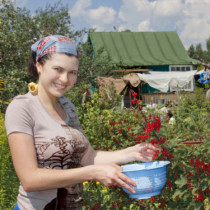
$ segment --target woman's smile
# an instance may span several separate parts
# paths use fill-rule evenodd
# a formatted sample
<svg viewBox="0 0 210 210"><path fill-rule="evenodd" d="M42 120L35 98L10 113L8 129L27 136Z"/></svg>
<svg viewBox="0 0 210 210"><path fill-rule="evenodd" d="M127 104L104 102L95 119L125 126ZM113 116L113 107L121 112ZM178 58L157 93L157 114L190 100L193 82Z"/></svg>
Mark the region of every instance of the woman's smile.
<svg viewBox="0 0 210 210"><path fill-rule="evenodd" d="M68 86L67 85L57 84L59 83L54 83L55 87L59 89L64 89Z"/></svg>

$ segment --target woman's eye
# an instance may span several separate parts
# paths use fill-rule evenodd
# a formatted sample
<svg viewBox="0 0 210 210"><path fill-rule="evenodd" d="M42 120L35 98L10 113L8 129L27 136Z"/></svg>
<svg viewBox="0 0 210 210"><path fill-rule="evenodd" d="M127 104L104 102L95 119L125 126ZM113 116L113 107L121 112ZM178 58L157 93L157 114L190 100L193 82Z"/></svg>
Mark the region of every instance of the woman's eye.
<svg viewBox="0 0 210 210"><path fill-rule="evenodd" d="M69 74L75 76L77 76L79 72L77 71L70 71Z"/></svg>
<svg viewBox="0 0 210 210"><path fill-rule="evenodd" d="M56 68L58 67L54 68L55 70L61 72L63 70L60 68Z"/></svg>

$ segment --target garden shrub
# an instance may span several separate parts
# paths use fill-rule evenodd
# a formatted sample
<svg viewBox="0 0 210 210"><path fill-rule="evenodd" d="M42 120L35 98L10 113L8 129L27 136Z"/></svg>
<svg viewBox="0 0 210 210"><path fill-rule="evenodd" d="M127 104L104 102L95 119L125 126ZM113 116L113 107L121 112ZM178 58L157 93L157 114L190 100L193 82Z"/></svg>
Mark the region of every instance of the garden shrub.
<svg viewBox="0 0 210 210"><path fill-rule="evenodd" d="M8 143L4 123L4 114L0 112L0 178L1 182L0 193L0 209L5 209L3 210L15 208L14 207L15 203L16 203L16 199L18 190L19 182L15 173L14 170L12 162ZM5 90L4 86L4 82L0 77L0 97ZM1 96L0 105L1 107L6 106L7 106L9 102L4 100L3 101Z"/></svg>
<svg viewBox="0 0 210 210"><path fill-rule="evenodd" d="M18 189L19 183L18 179L14 170L12 162L8 143L4 124L4 114L0 113L0 146L1 144L0 151L0 178L1 182L0 193L0 209L5 210L9 210L13 209L16 202L16 198L18 193Z"/></svg>
<svg viewBox="0 0 210 210"><path fill-rule="evenodd" d="M93 182L84 183L85 194L84 195L85 203L84 201L85 208L96 209L189 209L209 209L209 181L210 165L208 161L209 153L209 136L210 132L209 123L209 108L208 104L204 103L197 105L193 99L185 99L175 108L174 112L175 124L169 124L167 118L161 116L161 113L155 110L147 110L147 112L143 112L134 94L134 102L137 107L131 110L122 110L100 109L100 101L96 93L95 97L85 103L86 110L83 114L83 118L82 125L89 140L95 149L106 150L116 150L128 147L138 143L145 142L158 143L162 148L162 152L153 158L157 160L168 160L171 162L167 170L167 182L161 194L145 200L131 199L121 189L113 187L107 188L99 183ZM202 139L203 143L189 146L183 143L184 140L195 140Z"/></svg>
<svg viewBox="0 0 210 210"><path fill-rule="evenodd" d="M170 164L167 168L167 182L160 195L144 200L132 199L120 188L114 186L110 187L105 187L97 181L84 182L84 204L83 209L168 209L210 209L209 198L209 175L210 171L209 156L209 136L210 132L209 121L209 103L196 104L193 98L183 99L177 107L174 107L173 116L175 120L174 124L170 124L167 117L157 110L153 109L142 110L141 105L134 95L133 101L135 108L131 109L111 109L111 107L119 107L120 100L111 102L105 96L100 96L95 92L92 97L86 91L89 87L83 90L78 88L74 89L74 94L68 94L72 101L76 102L77 107L83 128L90 142L95 149L110 151L122 149L142 142L158 143L162 147L162 151L154 156L154 160L169 160ZM0 132L1 138L1 182L0 199L1 197L0 209L12 209L16 201L19 182L15 174L12 164L3 121L3 115L1 115L1 128ZM195 141L199 138L204 142L200 144L187 145L182 142L185 140L191 140ZM84 104L80 102L85 94Z"/></svg>

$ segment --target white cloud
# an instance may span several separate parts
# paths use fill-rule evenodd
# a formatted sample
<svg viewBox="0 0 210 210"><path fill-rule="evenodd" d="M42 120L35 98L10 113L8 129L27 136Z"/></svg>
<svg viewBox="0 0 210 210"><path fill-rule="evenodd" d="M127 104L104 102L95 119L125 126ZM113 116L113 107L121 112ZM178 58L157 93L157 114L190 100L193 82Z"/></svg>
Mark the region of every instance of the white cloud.
<svg viewBox="0 0 210 210"><path fill-rule="evenodd" d="M126 1L128 0L123 0L123 2L119 12L119 18L125 21L127 21L130 16L130 20L131 19L135 18L135 15L137 15L137 17L151 12L152 5L154 5L154 3L147 0L140 0L142 1L136 0L132 0Z"/></svg>
<svg viewBox="0 0 210 210"><path fill-rule="evenodd" d="M186 48L188 48L190 44L196 44L201 43L205 49L205 44L206 40L210 35L210 17L209 12L210 4L210 0L169 0L157 0L153 1L145 0L123 0L118 15L118 17L122 22L119 28L121 30L129 29L133 31L158 31L177 30L178 34L179 34L182 41Z"/></svg>
<svg viewBox="0 0 210 210"><path fill-rule="evenodd" d="M154 8L154 12L156 16L160 17L164 17L177 16L177 14L181 12L183 4L182 6L182 0L169 0L171 1L165 0L158 0L160 1L156 1L153 10Z"/></svg>
<svg viewBox="0 0 210 210"><path fill-rule="evenodd" d="M143 28L148 31L153 30L149 27L150 25L150 20L151 22L150 15L148 15L152 13L152 9L154 5L154 2L150 2L147 0L140 0L142 1L136 0L132 0L126 1L128 0L124 0L122 1L122 5L120 8L118 13L118 17L121 22L121 24L118 30L120 30L119 31L128 29L132 31L144 30L143 29Z"/></svg>
<svg viewBox="0 0 210 210"><path fill-rule="evenodd" d="M77 0L75 4L71 10L70 13L72 17L78 16L82 16L81 17L86 15L87 11L87 8L90 7L92 2L90 1L92 0Z"/></svg>
<svg viewBox="0 0 210 210"><path fill-rule="evenodd" d="M130 29L135 31L137 30L141 30L142 32L142 24L145 24L145 19L147 24L146 30L167 30L169 29L164 29L172 25L172 23L170 23L175 21L175 19L179 19L179 14L181 11L181 0L158 0L154 1L144 0L138 1L140 0L130 0L132 1L123 0L123 3L119 11L119 17L123 22L124 27L126 27ZM172 26L171 30L175 30L175 26Z"/></svg>
<svg viewBox="0 0 210 210"><path fill-rule="evenodd" d="M80 19L80 21L82 21L86 22L89 26L89 28L95 28L97 32L98 31L103 31L109 28L111 24L111 26L113 26L116 19L116 11L112 8L110 7L100 6L94 9L91 9L92 3L92 1L90 0L78 0L70 12L70 14L72 17L76 17Z"/></svg>
<svg viewBox="0 0 210 210"><path fill-rule="evenodd" d="M201 43L204 50L205 48L206 50L206 41L210 35L210 17L209 13L210 1L208 0L198 1L200 0L186 0L183 11L183 18L181 22L179 23L181 28L180 32L180 36L186 48L188 49L191 44L196 44Z"/></svg>
<svg viewBox="0 0 210 210"><path fill-rule="evenodd" d="M150 21L149 20L145 20L141 22L140 22L138 26L138 31L153 31L150 27Z"/></svg>
<svg viewBox="0 0 210 210"><path fill-rule="evenodd" d="M116 11L114 9L106 7L101 6L96 9L90 9L88 12L88 16L91 22L95 22L99 23L103 25L104 24L110 24L114 22L115 20Z"/></svg>
<svg viewBox="0 0 210 210"><path fill-rule="evenodd" d="M210 17L209 12L210 4L210 0L135 0L121 0L122 3L118 11L111 7L111 2L109 7L101 6L93 8L95 0L77 0L70 13L72 17L77 19L81 24L85 24L89 28L96 28L96 31L108 31L113 30L113 26L117 27L118 31L129 29L132 31L166 31L177 30L178 33L185 47L188 48L190 44L196 44L201 43L205 47L206 40L210 35Z"/></svg>

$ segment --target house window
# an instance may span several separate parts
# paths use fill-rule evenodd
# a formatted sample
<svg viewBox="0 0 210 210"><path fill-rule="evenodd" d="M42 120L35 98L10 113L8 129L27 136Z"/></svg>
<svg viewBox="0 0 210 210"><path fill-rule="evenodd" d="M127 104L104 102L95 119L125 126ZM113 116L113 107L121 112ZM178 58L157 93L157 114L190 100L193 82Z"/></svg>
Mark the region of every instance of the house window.
<svg viewBox="0 0 210 210"><path fill-rule="evenodd" d="M192 71L193 69L194 68L190 65L174 65L169 67L169 71L173 71L174 72L176 71L181 72L179 71L183 72L188 71ZM192 79L189 83L182 88L182 90L187 91L194 91L194 79Z"/></svg>
<svg viewBox="0 0 210 210"><path fill-rule="evenodd" d="M190 71L191 69L188 65L186 68L186 71Z"/></svg>

